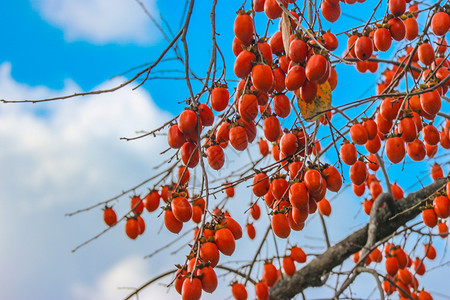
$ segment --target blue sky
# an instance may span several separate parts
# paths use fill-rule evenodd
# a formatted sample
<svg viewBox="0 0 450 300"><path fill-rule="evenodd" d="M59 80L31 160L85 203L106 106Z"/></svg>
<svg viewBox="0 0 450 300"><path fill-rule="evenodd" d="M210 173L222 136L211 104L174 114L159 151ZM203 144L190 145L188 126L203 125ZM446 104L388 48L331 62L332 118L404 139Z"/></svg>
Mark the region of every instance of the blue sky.
<svg viewBox="0 0 450 300"><path fill-rule="evenodd" d="M184 108L176 103L188 98L188 92L182 80L151 80L135 91L128 87L115 93L74 99L62 102L18 105L0 105L0 139L2 146L0 157L0 267L8 275L1 278L0 287L4 299L119 299L130 291L116 287L136 287L151 277L183 261L185 253L181 251L174 255L160 254L144 261L142 257L156 249L155 239L169 241L176 237L163 230L161 235L157 235L161 223L156 214L146 215L147 233L136 241L127 239L121 225L75 253L70 253L74 247L104 229L100 208L71 218L63 215L109 198L155 174L152 168L160 162L159 153L166 148L164 137L127 143L118 139L123 136L133 136L137 130L150 130L179 113ZM132 76L132 72L120 77L114 77L131 68L154 60L167 43L134 0L34 0L0 1L2 48L0 52L0 98L12 100L44 98L113 86ZM204 74L210 57L209 1L203 0L196 3L188 38L192 68L198 74ZM333 205L333 215L329 218L331 240L336 242L368 220L359 212L362 199L353 198L349 188ZM338 66L339 84L333 95L333 104L337 105L373 94L375 87L366 91L365 84L375 83L379 74L359 74L353 66ZM226 57L228 78L234 78L231 67L235 58L231 52L232 24L240 1L227 1L226 5L219 1L220 7L217 12L218 43ZM147 0L142 2L162 25L160 14L176 34L185 2ZM415 165L389 166L393 176L406 189L416 182L416 174L426 185L431 181L426 175L433 160ZM307 231L294 235L300 244L309 245L309 251L315 253L314 245L322 243L314 239L321 231L316 217ZM179 76L184 67L179 61L167 61L155 70L155 76ZM351 7L343 5L343 11L365 19L372 13L367 3ZM323 26L337 32L360 23L352 18L341 15L343 25L336 25L325 22ZM165 287L153 286L143 296L165 298L175 297L172 289L167 295ZM423 280L438 292L440 268ZM124 213L129 204L125 196L115 207ZM257 239L261 237L266 221L257 223ZM256 247L256 242L240 241L240 248ZM345 38L341 36L337 55L345 49ZM325 159L334 162L337 157L332 149ZM242 208L237 201L232 207L236 213L242 213ZM314 290L309 295L314 298L327 295ZM238 162L239 157L230 153L229 162ZM438 240L435 248L444 249L445 242ZM244 225L246 216L238 215L236 219ZM221 283L222 291L228 292L227 281ZM264 18L257 16L257 26L261 27ZM367 288L362 280L359 291L363 293ZM144 187L136 192L145 193ZM343 124L343 120L336 120L337 124Z"/></svg>

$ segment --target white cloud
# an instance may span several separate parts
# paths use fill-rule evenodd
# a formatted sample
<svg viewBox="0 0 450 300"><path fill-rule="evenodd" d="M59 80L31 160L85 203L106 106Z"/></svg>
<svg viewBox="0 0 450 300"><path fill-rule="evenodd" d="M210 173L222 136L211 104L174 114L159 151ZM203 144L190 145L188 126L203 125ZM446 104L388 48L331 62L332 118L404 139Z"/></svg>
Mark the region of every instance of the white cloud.
<svg viewBox="0 0 450 300"><path fill-rule="evenodd" d="M147 263L140 256L130 256L117 263L99 277L93 286L79 283L73 285L72 290L75 299L90 300L99 300L122 299L132 292L134 288L138 288L138 284L143 284L146 280L151 278ZM180 297L173 288L165 292L162 288L157 286L157 281L154 284L147 287L139 293L139 298L146 299L179 299ZM163 282L170 282L173 277L169 276Z"/></svg>
<svg viewBox="0 0 450 300"><path fill-rule="evenodd" d="M158 109L147 92L142 89L131 91L131 87L126 87L116 92L64 101L35 104L3 104L0 108L0 138L2 142L2 150L0 154L1 169L0 196L9 197L8 193L15 193L25 207L60 205L87 196L82 193L93 189L107 192L108 197L124 188L136 183L157 161L157 156L150 153L157 153L163 149L163 143L155 143L155 139L150 137L133 142L119 141L121 136L134 136L136 130L149 130L155 128L169 118L169 114ZM44 87L31 87L15 82L11 77L9 64L5 63L0 66L0 98L11 99L33 99L80 92L79 88L73 83L68 82L62 91L54 91ZM101 89L112 85L116 85L124 79L118 79L96 87ZM77 189L81 186L85 187L77 191L77 197L69 197L68 192ZM136 174L138 177L128 176L128 180L116 174ZM36 200L30 204L27 198L31 196ZM112 192L110 186L120 184Z"/></svg>
<svg viewBox="0 0 450 300"><path fill-rule="evenodd" d="M159 152L164 149L165 137L151 137L129 142L118 140L123 136L135 136L135 130L152 130L170 118L170 114L159 109L144 88L132 91L130 86L116 92L55 102L28 104L0 104L0 179L0 227L7 229L0 232L0 268L10 270L8 277L0 285L3 295L9 299L73 299L70 288L76 282L98 278L111 263L119 261L126 255L136 252L124 234L122 225L109 233L98 243L89 245L89 250L71 254L70 250L104 228L100 208L76 217L64 218L64 213L86 207L109 198L151 176L157 171L151 170L160 160ZM16 100L21 99L37 99L80 92L80 88L69 79L62 90L53 90L43 86L33 87L15 81L11 76L11 65L3 62L0 66L0 99ZM136 259L124 260L116 266L120 270L137 270L134 276L118 277L116 269L112 269L112 274L98 280L98 286L89 286L84 289L93 295L90 299L110 299L109 294L101 298L95 296L104 292L110 283L114 293L116 286L136 286L149 278L154 271L148 272L137 265L145 265L140 252L138 264ZM120 215L130 206L126 198L115 204ZM121 83L123 77L100 85L95 88L104 88ZM108 249L106 254L96 254L103 249ZM24 242L34 249L30 252ZM54 289L41 288L49 286L58 287ZM31 289L20 289L24 284ZM118 239L128 243L117 243ZM131 267L123 266L129 262Z"/></svg>
<svg viewBox="0 0 450 300"><path fill-rule="evenodd" d="M136 1L126 0L45 0L40 1L34 0L36 7L46 21L55 26L63 30L66 40L71 41L87 41L95 44L118 43L129 43L148 44L155 41L160 35L153 23ZM141 0L147 10L152 14L154 18L158 19L159 14L155 0Z"/></svg>

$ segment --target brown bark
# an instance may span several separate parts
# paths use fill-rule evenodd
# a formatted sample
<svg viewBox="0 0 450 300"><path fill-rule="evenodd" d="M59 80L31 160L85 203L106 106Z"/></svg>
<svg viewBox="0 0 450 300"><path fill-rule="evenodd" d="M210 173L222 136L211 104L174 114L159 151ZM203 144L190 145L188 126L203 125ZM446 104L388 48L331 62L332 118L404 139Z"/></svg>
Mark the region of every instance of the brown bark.
<svg viewBox="0 0 450 300"><path fill-rule="evenodd" d="M292 277L286 277L278 281L270 290L270 299L290 299L304 290L309 287L318 287L323 285L321 277L328 273L335 267L340 265L351 255L359 251L366 243L368 235L368 223L364 227L354 232L341 241L337 243L311 261L304 267L296 272ZM438 180L414 193L410 193L406 198L395 202L395 212L389 212L385 206L377 215L377 223L383 225L377 227L376 242L392 234L400 227L420 214L420 208L410 209L424 199L445 185L448 180L444 178ZM391 220L389 218L399 212L407 211Z"/></svg>

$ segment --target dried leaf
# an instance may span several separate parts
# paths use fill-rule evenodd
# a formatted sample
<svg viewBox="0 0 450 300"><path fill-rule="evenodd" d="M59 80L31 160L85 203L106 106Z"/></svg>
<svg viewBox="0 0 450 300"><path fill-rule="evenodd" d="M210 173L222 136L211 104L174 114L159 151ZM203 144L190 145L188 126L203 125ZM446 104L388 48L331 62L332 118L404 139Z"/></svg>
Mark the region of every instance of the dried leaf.
<svg viewBox="0 0 450 300"><path fill-rule="evenodd" d="M330 85L328 81L323 84L318 85L317 95L311 103L307 103L301 99L299 91L300 90L296 91L297 100L300 111L302 116L306 121L311 122L316 120L326 113L318 113L327 110L331 107L331 89Z"/></svg>
<svg viewBox="0 0 450 300"><path fill-rule="evenodd" d="M282 38L284 49L287 57L288 55L289 57L289 50L291 31L291 26L289 16L286 12L283 11L281 18L281 28Z"/></svg>

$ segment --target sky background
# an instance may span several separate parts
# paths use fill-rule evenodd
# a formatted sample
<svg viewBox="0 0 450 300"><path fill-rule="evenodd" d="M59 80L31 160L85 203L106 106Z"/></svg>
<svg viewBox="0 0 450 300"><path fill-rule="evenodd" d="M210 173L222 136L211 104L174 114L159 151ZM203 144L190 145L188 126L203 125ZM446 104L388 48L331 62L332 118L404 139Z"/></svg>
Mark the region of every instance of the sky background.
<svg viewBox="0 0 450 300"><path fill-rule="evenodd" d="M160 157L159 153L165 149L165 137L148 138L130 142L120 141L121 136L134 136L136 131L153 129L182 111L183 107L177 103L189 97L184 81L153 79L134 91L135 83L114 93L40 104L0 104L0 267L4 275L0 281L1 299L25 300L30 299L120 299L131 290L122 288L136 287L156 275L172 268L174 264L183 262L187 247L173 255L169 253L188 242L190 235L180 239L171 249L144 260L144 256L177 237L162 227L156 213L143 215L148 225L145 234L134 241L126 238L122 223L97 240L72 254L71 249L105 229L100 208L69 218L65 214L110 198L156 174L154 167L174 153ZM0 98L10 100L39 99L116 86L134 74L128 69L153 61L168 43L135 0L19 0L0 2L0 35L2 42L0 53ZM211 52L209 14L211 1L199 0L195 5L188 37L191 65L196 74L205 74ZM332 242L336 242L361 226L369 218L360 212L361 202L347 189L340 197L332 201L333 213L327 221ZM333 104L338 105L373 94L381 66L376 74L358 74L354 67L338 65L337 69L339 78L338 88L333 92ZM219 1L217 12L217 39L228 65L227 76L233 80L231 42L233 38L232 22L240 1ZM142 2L170 37L178 31L185 1L165 1L147 0ZM425 185L431 183L427 172L435 159L412 165L408 157L404 166L387 166L393 177L407 191L418 190L417 177ZM293 234L290 244L298 243L309 253L319 253L324 244L317 216L313 219L303 232ZM367 19L372 12L373 1L351 7L342 4L342 11L355 17L341 16L342 25L324 22L324 28L339 32L362 23L354 18ZM243 251L231 259L242 259L253 255L268 221L263 213L264 219L255 223L258 232L254 242L244 238L236 243ZM433 292L445 293L443 272L448 275L448 266L431 272L420 282ZM231 204L231 210L242 225L248 218L242 214L252 199L242 188L238 188L238 196ZM179 61L167 60L154 70L153 77L181 77L183 66ZM156 284L143 292L142 299L180 298L172 290ZM361 297L367 297L374 285L370 277L363 276L356 282L354 292ZM429 267L449 260L445 242L440 239L435 242L439 257ZM248 158L229 151L226 162L230 165L248 162ZM130 202L126 196L114 203L118 213L125 213ZM219 282L220 297L229 294L228 284L233 276L228 276ZM309 298L327 297L331 291L326 289L306 291ZM344 51L346 38L341 34L337 55ZM263 255L273 255L273 239L263 251ZM336 153L331 149L324 159L336 162ZM264 16L258 15L256 29L263 30ZM440 149L438 162L449 162ZM149 185L135 191L143 194ZM384 12L387 6L384 2L379 11ZM194 227L187 223L183 232ZM337 126L344 124L343 120L336 119ZM166 58L174 58L173 52L169 52ZM256 158L257 152L253 149L249 152ZM275 24L268 33L277 31ZM328 128L322 128L320 132L326 134ZM172 278L166 278L163 283L169 283ZM448 103L442 110L448 112ZM434 299L446 299L442 295Z"/></svg>

